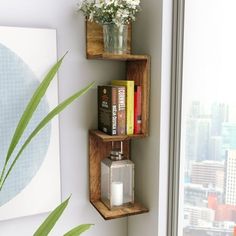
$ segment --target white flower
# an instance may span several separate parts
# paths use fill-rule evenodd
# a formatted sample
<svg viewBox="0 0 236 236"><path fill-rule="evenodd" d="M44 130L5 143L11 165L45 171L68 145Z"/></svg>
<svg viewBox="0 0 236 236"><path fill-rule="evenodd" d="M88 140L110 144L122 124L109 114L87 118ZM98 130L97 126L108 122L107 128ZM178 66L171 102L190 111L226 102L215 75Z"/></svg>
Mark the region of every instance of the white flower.
<svg viewBox="0 0 236 236"><path fill-rule="evenodd" d="M139 6L140 2L140 0L79 0L80 2L78 3L79 9L77 9L81 11L85 14L84 15L88 17L90 21L94 21L100 24L109 23L115 23L116 25L127 24L131 21L135 20L135 14L140 10Z"/></svg>
<svg viewBox="0 0 236 236"><path fill-rule="evenodd" d="M114 0L114 5L115 7L119 5L119 0Z"/></svg>
<svg viewBox="0 0 236 236"><path fill-rule="evenodd" d="M114 3L114 0L105 0L105 4L108 5L110 5Z"/></svg>
<svg viewBox="0 0 236 236"><path fill-rule="evenodd" d="M126 0L126 3L132 6L138 6L140 4L140 0Z"/></svg>
<svg viewBox="0 0 236 236"><path fill-rule="evenodd" d="M127 18L129 15L129 11L125 9L120 9L117 11L116 18L122 18L120 19Z"/></svg>

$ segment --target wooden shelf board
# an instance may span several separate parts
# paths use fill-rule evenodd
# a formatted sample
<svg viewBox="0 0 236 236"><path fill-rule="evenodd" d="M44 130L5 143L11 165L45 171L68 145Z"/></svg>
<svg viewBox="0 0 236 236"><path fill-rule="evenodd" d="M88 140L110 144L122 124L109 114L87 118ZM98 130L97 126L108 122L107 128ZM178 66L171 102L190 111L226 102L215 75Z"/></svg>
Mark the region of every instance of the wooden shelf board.
<svg viewBox="0 0 236 236"><path fill-rule="evenodd" d="M120 55L118 54L112 54L102 53L104 54L91 55L87 54L87 58L89 59L93 59L108 60L126 61L131 61L148 60L149 58L149 56L147 55L141 55L125 54Z"/></svg>
<svg viewBox="0 0 236 236"><path fill-rule="evenodd" d="M91 201L91 203L105 220L109 220L123 217L140 214L147 213L149 210L138 203L134 203L134 206L132 207L127 207L119 209L114 210L110 210L99 200L97 201Z"/></svg>
<svg viewBox="0 0 236 236"><path fill-rule="evenodd" d="M147 137L148 136L144 134L128 135L124 135L120 136L114 135L114 136L106 134L104 132L97 130L90 130L90 132L91 134L96 136L102 140L104 142L119 141L123 141L127 140L136 139Z"/></svg>

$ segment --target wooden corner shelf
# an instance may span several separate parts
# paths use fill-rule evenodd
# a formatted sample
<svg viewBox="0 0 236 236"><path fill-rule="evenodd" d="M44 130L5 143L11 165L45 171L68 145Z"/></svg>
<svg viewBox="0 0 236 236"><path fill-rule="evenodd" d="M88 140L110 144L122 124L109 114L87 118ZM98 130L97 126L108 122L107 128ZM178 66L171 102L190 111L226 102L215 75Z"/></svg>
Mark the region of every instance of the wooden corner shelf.
<svg viewBox="0 0 236 236"><path fill-rule="evenodd" d="M86 21L86 50L87 58L90 59L112 60L123 61L127 64L126 65L126 80L134 80L136 85L141 85L142 91L142 102L141 106L142 110L142 132L143 136L148 136L149 130L149 105L150 83L150 56L146 55L139 55L127 54L121 55L107 54L103 52L103 37L102 28L100 25ZM129 49L131 52L131 25L129 28Z"/></svg>
<svg viewBox="0 0 236 236"><path fill-rule="evenodd" d="M100 131L90 131L89 134L89 180L90 192L89 190L90 197L90 201L104 219L108 220L127 216L145 213L149 210L143 206L139 203L135 202L134 206L122 208L123 209L109 210L101 201L101 188L100 184L101 174L100 164L102 160L108 156L112 148L111 142L105 141L97 135ZM123 140L124 156L128 159L130 159L130 140Z"/></svg>
<svg viewBox="0 0 236 236"><path fill-rule="evenodd" d="M134 139L138 139L143 138L148 136L144 134L128 135L113 135L115 136L109 135L101 131L97 130L90 130L89 132L94 135L102 141L104 142L121 141L129 140Z"/></svg>
<svg viewBox="0 0 236 236"><path fill-rule="evenodd" d="M100 25L86 21L86 53L87 59L94 59L107 60L122 61L126 63L126 80L133 80L136 85L140 85L142 89L142 99L141 103L142 123L141 134L135 135L111 136L97 130L89 130L89 176L90 202L106 220L111 219L145 213L149 210L136 202L133 207L128 207L111 211L100 201L101 195L100 185L101 173L100 166L101 162L104 158L108 157L112 148L112 141L123 141L123 148L124 156L128 159L130 159L131 140L146 137L149 135L149 105L150 83L150 56L146 55L135 55L131 54L132 49L131 44L131 25L129 26L128 37L128 54L118 55L104 53L103 46L103 31Z"/></svg>
<svg viewBox="0 0 236 236"><path fill-rule="evenodd" d="M149 212L149 210L138 203L134 203L134 206L132 207L126 207L121 209L111 210L113 211L109 210L108 209L100 200L96 201L91 201L91 203L97 210L100 214L105 220L109 220L118 218L130 216L140 214Z"/></svg>
<svg viewBox="0 0 236 236"><path fill-rule="evenodd" d="M106 60L110 60L125 61L145 61L149 60L150 57L147 55L142 55L126 54L121 54L123 55L115 54L104 53L102 54L93 55L87 54L87 58L90 59Z"/></svg>

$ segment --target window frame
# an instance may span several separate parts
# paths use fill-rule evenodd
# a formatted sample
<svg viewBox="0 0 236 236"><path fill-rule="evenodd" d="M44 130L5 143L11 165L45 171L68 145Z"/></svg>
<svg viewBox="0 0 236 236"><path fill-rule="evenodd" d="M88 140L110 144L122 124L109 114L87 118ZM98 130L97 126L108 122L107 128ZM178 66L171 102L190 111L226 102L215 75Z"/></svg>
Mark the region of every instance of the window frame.
<svg viewBox="0 0 236 236"><path fill-rule="evenodd" d="M185 0L173 0L173 18L172 41L172 60L171 83L171 89L170 122L170 136L169 159L169 186L168 193L169 191L168 208L168 219L167 236L174 236L178 235L178 231L179 213L178 209L179 207L179 189L180 167L180 153L181 131L181 124L182 102L182 92L183 58L184 32L184 20Z"/></svg>

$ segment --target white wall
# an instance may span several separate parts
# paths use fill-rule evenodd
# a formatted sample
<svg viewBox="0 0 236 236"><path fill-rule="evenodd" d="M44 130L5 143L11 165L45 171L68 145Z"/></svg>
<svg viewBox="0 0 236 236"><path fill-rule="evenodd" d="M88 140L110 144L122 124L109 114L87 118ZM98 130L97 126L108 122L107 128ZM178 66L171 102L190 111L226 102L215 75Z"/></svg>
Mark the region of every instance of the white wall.
<svg viewBox="0 0 236 236"><path fill-rule="evenodd" d="M122 77L124 72L123 68L123 64L117 62L93 61L86 60L85 55L85 40L84 21L82 15L78 16L74 11L75 7L75 1L71 0L1 0L0 3L0 25L51 28L56 28L58 33L58 55L61 56L68 50L70 50L60 70L59 77L59 96L61 100L78 90L92 81L96 80L98 84L113 79L118 79ZM127 218L110 221L104 221L88 201L88 163L87 159L88 149L88 129L96 127L97 114L96 113L96 90L95 88L65 111L60 118L61 149L62 183L62 198L65 199L72 193L72 198L69 206L55 230L51 235L59 236L67 230L80 223L94 223L95 225L92 230L84 235L109 236L127 236ZM0 236L30 236L46 215L40 215L0 222Z"/></svg>
<svg viewBox="0 0 236 236"><path fill-rule="evenodd" d="M134 48L138 52L151 54L151 95L150 118L150 137L144 140L135 141L132 147L132 153L136 166L136 196L150 209L150 213L136 216L128 218L128 236L165 236L167 227L168 171L169 134L170 87L171 71L171 45L172 11L172 0L145 0L143 3L143 8L134 31Z"/></svg>

